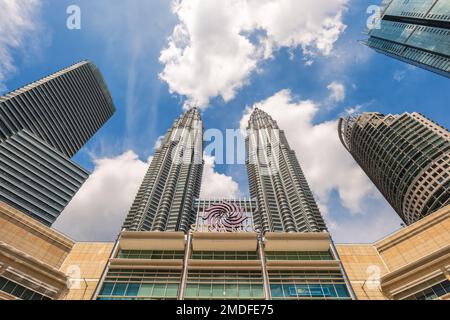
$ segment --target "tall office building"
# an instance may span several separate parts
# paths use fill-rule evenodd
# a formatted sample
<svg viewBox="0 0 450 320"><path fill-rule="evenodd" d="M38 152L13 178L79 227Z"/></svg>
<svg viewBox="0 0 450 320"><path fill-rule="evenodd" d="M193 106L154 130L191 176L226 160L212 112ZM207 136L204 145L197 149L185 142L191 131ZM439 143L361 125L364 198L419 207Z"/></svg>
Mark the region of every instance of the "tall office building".
<svg viewBox="0 0 450 320"><path fill-rule="evenodd" d="M449 204L450 204L450 135L449 131L418 113L405 113L401 115L383 115L379 113L366 113L356 116L350 116L339 121L339 135L343 144L393 207L405 223L409 225Z"/></svg>
<svg viewBox="0 0 450 320"><path fill-rule="evenodd" d="M379 52L450 78L450 2L447 0L384 0L382 4L382 19L380 25L368 31L369 38L362 42Z"/></svg>
<svg viewBox="0 0 450 320"><path fill-rule="evenodd" d="M255 223L261 226L263 232L320 232L326 230L326 226L303 173L295 153L290 147L286 138L284 131L280 130L276 122L266 113L259 109L255 109L250 118L248 128L248 135L246 139L247 157L247 167L251 197L257 200L258 210L255 216Z"/></svg>
<svg viewBox="0 0 450 320"><path fill-rule="evenodd" d="M289 299L293 300L328 299L348 300L355 297L347 280L338 256L294 153L289 147L283 132L279 135L281 141L277 140L278 126L269 116L260 110L256 110L250 120L247 148L250 152L248 162L251 191L253 199L198 199L202 173L202 125L199 113L193 108L176 121L165 137L153 160L128 216L93 298L103 300L198 299ZM254 159L257 155L272 162L258 162ZM180 157L186 158L180 165L172 161Z"/></svg>
<svg viewBox="0 0 450 320"><path fill-rule="evenodd" d="M112 115L115 111L111 96L99 71L91 62L83 61L33 83L0 97L0 200L47 225L52 224L88 177L88 172L79 166L70 159Z"/></svg>
<svg viewBox="0 0 450 320"><path fill-rule="evenodd" d="M203 125L198 109L192 108L176 120L165 136L161 145L155 153L149 168L123 226L124 229L132 231L182 231L187 232L195 219L195 213L192 215L192 206L195 198L199 197L203 167Z"/></svg>

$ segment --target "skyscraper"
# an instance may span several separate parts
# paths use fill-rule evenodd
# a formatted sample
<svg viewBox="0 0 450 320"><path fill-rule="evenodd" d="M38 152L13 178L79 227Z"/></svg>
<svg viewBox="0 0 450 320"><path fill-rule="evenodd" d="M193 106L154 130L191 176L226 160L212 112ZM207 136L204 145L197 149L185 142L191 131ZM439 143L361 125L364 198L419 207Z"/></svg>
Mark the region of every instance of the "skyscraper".
<svg viewBox="0 0 450 320"><path fill-rule="evenodd" d="M195 215L192 211L194 200L200 193L203 165L203 126L199 110L192 108L175 121L173 125L168 131L154 156L140 188L122 228L132 231L188 231L190 226L195 220Z"/></svg>
<svg viewBox="0 0 450 320"><path fill-rule="evenodd" d="M434 212L450 203L450 135L449 131L418 113L405 113L401 115L383 115L379 113L366 113L356 116L350 116L339 121L339 135L343 144L385 197L405 223L409 225Z"/></svg>
<svg viewBox="0 0 450 320"><path fill-rule="evenodd" d="M347 300L355 298L336 251L294 153L289 147L283 132L278 133L278 126L266 113L256 109L250 120L247 147L249 154L248 165L251 191L253 199L198 199L203 168L202 153L202 122L197 109L191 109L177 120L168 132L154 157L122 230L93 298L103 300L198 299L290 299L294 300L327 299ZM254 160L258 155L262 161Z"/></svg>
<svg viewBox="0 0 450 320"><path fill-rule="evenodd" d="M369 38L363 42L363 43L381 53L431 71L450 78L450 2L447 0L384 0L380 25L368 31Z"/></svg>
<svg viewBox="0 0 450 320"><path fill-rule="evenodd" d="M87 178L89 173L70 159L112 115L115 111L111 96L99 71L91 62L83 61L33 83L0 97L0 200L33 217L46 225L52 224Z"/></svg>
<svg viewBox="0 0 450 320"><path fill-rule="evenodd" d="M247 167L251 198L256 198L258 205L258 210L255 216L255 223L261 226L263 232L320 232L326 230L326 226L303 173L295 153L290 147L286 138L284 131L280 130L276 122L266 113L259 109L255 109L250 118L246 140L247 156Z"/></svg>

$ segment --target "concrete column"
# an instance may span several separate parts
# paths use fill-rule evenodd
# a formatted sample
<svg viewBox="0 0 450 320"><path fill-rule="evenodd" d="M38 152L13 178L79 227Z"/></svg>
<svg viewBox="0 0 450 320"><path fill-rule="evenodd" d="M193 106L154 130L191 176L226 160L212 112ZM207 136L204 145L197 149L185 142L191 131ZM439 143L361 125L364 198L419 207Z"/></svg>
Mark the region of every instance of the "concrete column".
<svg viewBox="0 0 450 320"><path fill-rule="evenodd" d="M347 289L352 299L353 300L357 300L356 294L355 293L353 289L349 278L340 259L338 252L332 239L331 240L330 249L331 249L333 257L338 261Z"/></svg>
<svg viewBox="0 0 450 320"><path fill-rule="evenodd" d="M192 231L189 231L187 238L185 250L185 253L183 266L182 275L179 292L178 299L179 300L184 300L184 297L185 293L188 274L188 262L191 255L192 247Z"/></svg>
<svg viewBox="0 0 450 320"><path fill-rule="evenodd" d="M269 280L266 264L266 260L265 256L264 247L263 237L262 235L258 235L258 246L261 264L263 276L263 280L265 296L266 300L272 300L270 289Z"/></svg>

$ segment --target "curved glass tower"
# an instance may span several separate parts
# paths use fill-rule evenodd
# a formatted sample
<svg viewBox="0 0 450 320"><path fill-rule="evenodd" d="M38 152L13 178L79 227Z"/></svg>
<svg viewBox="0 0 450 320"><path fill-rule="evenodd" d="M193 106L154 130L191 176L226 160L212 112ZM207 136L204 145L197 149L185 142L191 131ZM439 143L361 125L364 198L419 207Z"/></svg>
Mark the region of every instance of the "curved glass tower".
<svg viewBox="0 0 450 320"><path fill-rule="evenodd" d="M251 197L256 199L258 204L258 210L255 214L255 223L261 226L263 232L320 232L327 229L299 163L295 153L290 147L286 138L284 131L280 130L276 122L265 112L259 109L255 109L250 118L247 130L248 135L246 139L247 157L247 168Z"/></svg>
<svg viewBox="0 0 450 320"><path fill-rule="evenodd" d="M201 184L203 165L203 124L198 109L192 108L176 120L165 136L161 145L156 152L122 228L131 231L188 231L191 224L195 222L196 213L192 211L194 199L199 197Z"/></svg>
<svg viewBox="0 0 450 320"><path fill-rule="evenodd" d="M365 113L357 116L351 116L341 119L339 125L339 134L343 144L407 225L411 224L447 205L450 204L450 135L449 131L418 113L405 113L401 115L383 115L379 113Z"/></svg>

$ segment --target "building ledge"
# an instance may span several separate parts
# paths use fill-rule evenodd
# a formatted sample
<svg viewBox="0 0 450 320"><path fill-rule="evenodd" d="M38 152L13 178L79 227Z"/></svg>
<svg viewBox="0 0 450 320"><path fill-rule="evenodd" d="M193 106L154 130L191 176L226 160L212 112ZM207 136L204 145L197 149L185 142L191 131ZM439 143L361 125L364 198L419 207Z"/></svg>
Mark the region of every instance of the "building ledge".
<svg viewBox="0 0 450 320"><path fill-rule="evenodd" d="M185 247L185 234L182 232L150 232L122 231L119 242L119 248L123 250L175 250L184 251Z"/></svg>
<svg viewBox="0 0 450 320"><path fill-rule="evenodd" d="M4 202L0 201L0 215L4 215L6 219L11 221L16 224L19 224L25 231L37 233L42 236L41 237L49 242L57 244L64 250L68 252L73 248L74 242L66 236L52 228L48 227L9 205Z"/></svg>
<svg viewBox="0 0 450 320"><path fill-rule="evenodd" d="M67 277L64 273L53 267L38 260L33 257L22 252L0 241L0 274L6 278L9 279L26 287L32 287L34 291L48 296L53 299L57 299L61 295L67 290Z"/></svg>
<svg viewBox="0 0 450 320"><path fill-rule="evenodd" d="M18 298L7 293L2 291L0 291L0 300L19 300Z"/></svg>
<svg viewBox="0 0 450 320"><path fill-rule="evenodd" d="M418 234L421 233L435 225L440 223L445 220L450 218L450 205L449 205L425 217L411 225L402 229L387 237L377 242L375 246L380 253L390 248L395 246L404 241L409 239Z"/></svg>
<svg viewBox="0 0 450 320"><path fill-rule="evenodd" d="M331 239L330 234L326 232L314 233L265 233L265 251L326 251L330 249L331 243Z"/></svg>
<svg viewBox="0 0 450 320"><path fill-rule="evenodd" d="M193 232L193 251L249 251L256 252L257 248L257 233L252 232L244 233L231 233L211 232L207 233L197 232Z"/></svg>
<svg viewBox="0 0 450 320"><path fill-rule="evenodd" d="M450 245L447 246L428 255L393 272L389 273L382 277L381 282L382 290L391 296L394 296L411 289L415 287L422 287L426 281L441 276L445 278L444 273L450 271Z"/></svg>

